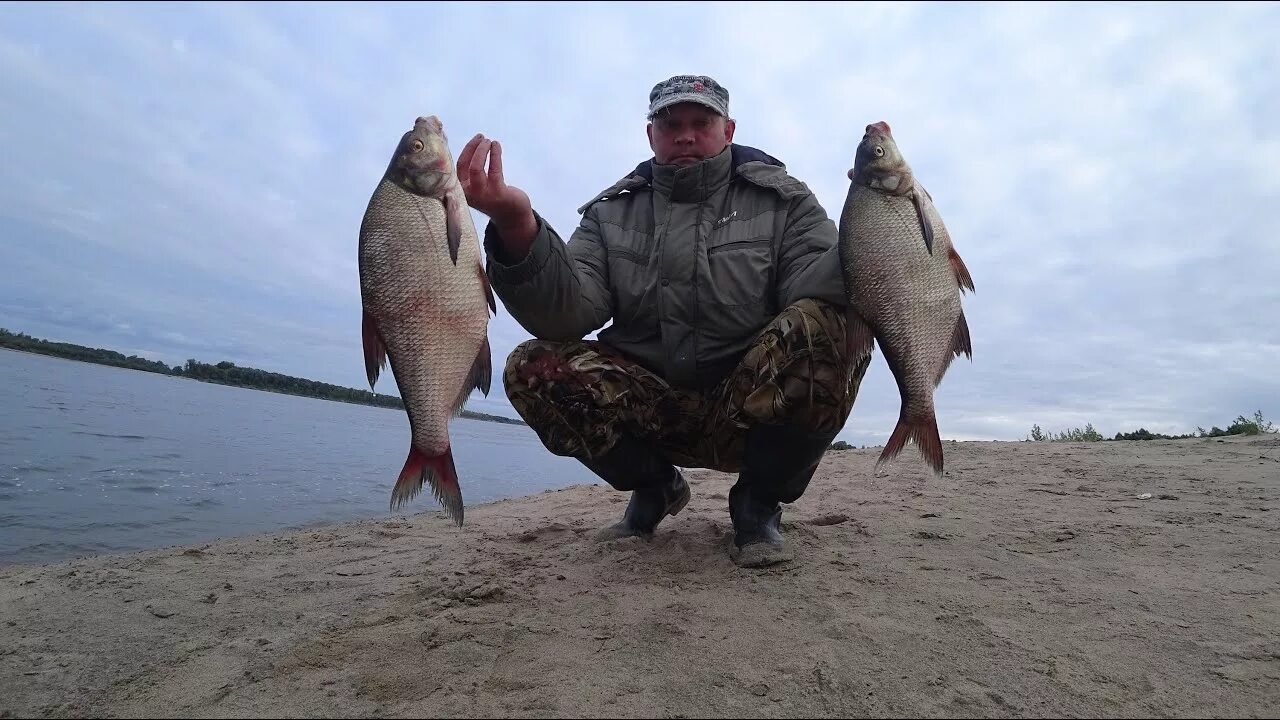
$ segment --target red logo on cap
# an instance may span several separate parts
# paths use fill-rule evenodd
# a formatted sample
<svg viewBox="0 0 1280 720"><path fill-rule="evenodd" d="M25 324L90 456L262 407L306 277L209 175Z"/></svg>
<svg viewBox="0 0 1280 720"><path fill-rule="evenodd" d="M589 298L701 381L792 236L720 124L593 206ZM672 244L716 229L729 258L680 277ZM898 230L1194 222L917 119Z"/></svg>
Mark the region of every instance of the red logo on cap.
<svg viewBox="0 0 1280 720"><path fill-rule="evenodd" d="M693 91L701 93L705 91L704 85L700 82L695 82L692 86Z"/></svg>

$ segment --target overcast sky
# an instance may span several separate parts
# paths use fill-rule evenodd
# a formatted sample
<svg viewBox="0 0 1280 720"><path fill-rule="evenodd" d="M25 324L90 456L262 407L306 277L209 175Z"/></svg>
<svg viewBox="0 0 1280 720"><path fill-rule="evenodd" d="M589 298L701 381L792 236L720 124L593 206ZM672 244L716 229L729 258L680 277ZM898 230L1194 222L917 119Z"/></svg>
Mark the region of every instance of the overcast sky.
<svg viewBox="0 0 1280 720"><path fill-rule="evenodd" d="M964 300L975 357L956 361L936 394L941 435L953 439L1021 439L1035 423L1051 431L1092 423L1107 436L1139 427L1170 433L1228 423L1241 413L1280 418L1280 113L1280 4L1106 4L873 5L653 4L69 4L0 5L0 327L180 364L188 358L234 363L364 388L356 246L361 215L400 135L422 114L440 115L456 152L477 131L502 141L507 175L567 240L578 221L575 208L651 155L643 130L648 91L656 81L680 73L710 74L728 88L739 142L766 150L813 189L831 217L839 218L855 146L868 122L885 120L941 212L977 286ZM860 444L882 444L897 420L897 389L878 352L842 438ZM509 351L529 335L500 307L491 329L496 391L471 409L513 415L497 375ZM389 372L376 389L394 393Z"/></svg>

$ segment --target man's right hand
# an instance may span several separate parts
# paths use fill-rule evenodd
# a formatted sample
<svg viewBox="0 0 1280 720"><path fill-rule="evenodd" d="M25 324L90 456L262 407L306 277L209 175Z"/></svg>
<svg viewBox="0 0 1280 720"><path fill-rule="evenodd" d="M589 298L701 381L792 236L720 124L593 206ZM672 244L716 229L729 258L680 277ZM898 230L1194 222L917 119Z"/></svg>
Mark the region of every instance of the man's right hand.
<svg viewBox="0 0 1280 720"><path fill-rule="evenodd" d="M457 174L468 204L490 218L494 223L503 247L503 256L500 260L509 264L518 262L526 256L537 232L537 223L527 193L504 182L502 164L502 151L500 143L484 138L483 134L477 134L464 146L457 163ZM490 166L485 170L486 160Z"/></svg>

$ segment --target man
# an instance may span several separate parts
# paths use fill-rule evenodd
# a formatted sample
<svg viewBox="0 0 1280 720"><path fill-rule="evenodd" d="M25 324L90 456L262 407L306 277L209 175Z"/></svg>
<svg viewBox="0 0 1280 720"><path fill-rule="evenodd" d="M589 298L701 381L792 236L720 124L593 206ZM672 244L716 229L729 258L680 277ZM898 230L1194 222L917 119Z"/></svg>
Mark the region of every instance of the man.
<svg viewBox="0 0 1280 720"><path fill-rule="evenodd" d="M650 91L647 133L654 156L580 208L582 219L567 245L533 208L525 192L504 183L500 144L477 134L459 154L458 175L470 205L490 218L484 238L491 284L509 312L536 338L517 347L506 363L503 382L512 404L553 454L575 457L616 489L633 492L622 521L602 531L599 538L650 537L661 520L680 511L690 498L689 486L675 465L740 472L728 498L735 539L731 555L740 566L764 566L793 557L779 531L781 505L800 498L827 448L846 420L870 357L850 358L845 346L844 291L837 250L837 229L809 189L786 172L782 163L759 150L732 143L736 124L728 113L728 92L710 77L681 75L659 83ZM594 342L581 339L611 321Z"/></svg>

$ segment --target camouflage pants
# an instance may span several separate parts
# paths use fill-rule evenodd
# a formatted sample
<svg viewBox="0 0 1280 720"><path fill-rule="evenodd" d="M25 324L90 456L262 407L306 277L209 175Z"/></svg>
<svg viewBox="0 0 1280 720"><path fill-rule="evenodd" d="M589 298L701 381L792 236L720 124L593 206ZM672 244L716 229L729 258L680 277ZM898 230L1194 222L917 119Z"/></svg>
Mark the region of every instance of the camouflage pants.
<svg viewBox="0 0 1280 720"><path fill-rule="evenodd" d="M796 426L834 438L847 419L870 360L869 354L850 362L845 346L845 320L841 310L821 301L802 300L785 309L761 331L738 365L714 388L706 392L672 387L652 371L621 357L597 341L554 342L531 340L519 345L509 357L503 374L505 388L511 403L553 454L569 457L598 458L611 449L623 433L634 436L660 452L674 465L734 472L741 470L744 440L748 429L758 424Z"/></svg>

